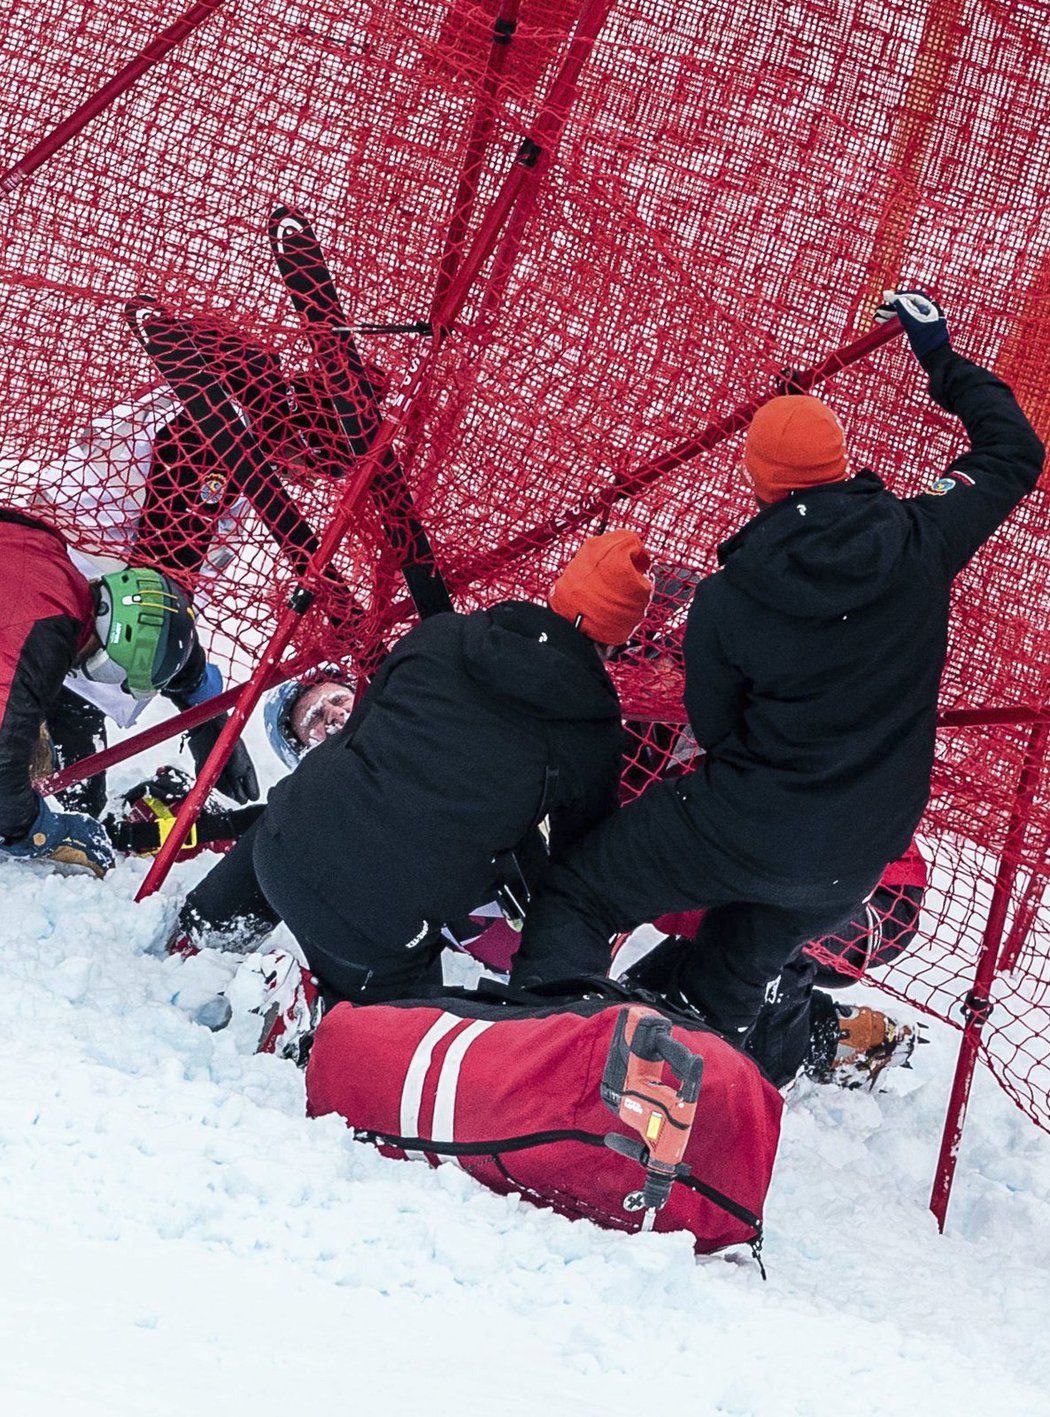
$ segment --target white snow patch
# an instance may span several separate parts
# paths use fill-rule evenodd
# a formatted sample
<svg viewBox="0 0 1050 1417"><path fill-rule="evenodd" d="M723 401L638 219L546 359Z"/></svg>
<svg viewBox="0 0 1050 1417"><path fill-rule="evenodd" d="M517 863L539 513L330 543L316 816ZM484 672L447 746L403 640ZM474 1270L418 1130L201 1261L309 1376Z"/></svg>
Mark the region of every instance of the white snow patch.
<svg viewBox="0 0 1050 1417"><path fill-rule="evenodd" d="M0 952L10 1005L0 1040L0 1333L0 1410L22 1417L185 1417L264 1416L342 1407L398 1413L632 1414L657 1404L695 1416L779 1417L957 1411L1050 1417L1050 1144L982 1072L975 1085L946 1236L939 1236L927 1204L958 1035L936 1024L911 1073L891 1072L884 1093L845 1093L802 1083L791 1093L767 1216L766 1285L745 1251L695 1262L686 1237L607 1233L484 1191L459 1169L398 1163L352 1141L338 1119L305 1120L303 1078L289 1062L238 1053L232 1032L212 1034L189 1021L188 1008L231 971L231 961L209 954L183 964L147 953L170 929L179 893L211 864L206 856L178 869L162 896L132 903L145 863L125 862L103 883L24 863L0 862L5 927Z"/></svg>

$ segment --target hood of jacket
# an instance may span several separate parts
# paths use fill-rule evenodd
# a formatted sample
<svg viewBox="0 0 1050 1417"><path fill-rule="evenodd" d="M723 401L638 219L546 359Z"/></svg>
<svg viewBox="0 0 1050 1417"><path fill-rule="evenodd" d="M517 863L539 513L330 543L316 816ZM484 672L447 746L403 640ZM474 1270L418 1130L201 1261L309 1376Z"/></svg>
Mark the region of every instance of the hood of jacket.
<svg viewBox="0 0 1050 1417"><path fill-rule="evenodd" d="M592 643L570 623L547 607L527 602L506 602L466 616L462 641L463 663L469 677L491 694L536 717L553 720L619 721L620 707L615 688Z"/></svg>
<svg viewBox="0 0 1050 1417"><path fill-rule="evenodd" d="M855 610L884 594L888 585L906 571L904 553L910 526L905 509L874 473L865 470L849 481L799 491L763 511L719 547L718 556L730 584L761 603L790 616L802 618L828 618Z"/></svg>

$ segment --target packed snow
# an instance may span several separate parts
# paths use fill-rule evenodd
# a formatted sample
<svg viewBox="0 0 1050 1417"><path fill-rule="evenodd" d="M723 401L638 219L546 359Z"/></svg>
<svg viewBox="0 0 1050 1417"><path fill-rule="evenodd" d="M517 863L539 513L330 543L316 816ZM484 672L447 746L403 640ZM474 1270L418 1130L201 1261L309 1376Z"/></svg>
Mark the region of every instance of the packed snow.
<svg viewBox="0 0 1050 1417"><path fill-rule="evenodd" d="M655 1410L762 1417L961 1412L1050 1417L1050 1142L979 1069L944 1237L926 1208L959 1035L934 1023L911 1071L891 1070L875 1094L798 1084L788 1098L780 1156L766 1210L766 1283L746 1248L696 1261L687 1237L609 1233L484 1191L453 1163L437 1168L391 1160L352 1140L338 1118L305 1119L303 1077L290 1062L251 1054L235 1028L213 1034L191 1021L192 1007L230 973L223 959L182 962L157 956L183 893L214 857L179 865L160 896L133 903L146 863L126 861L102 883L44 865L0 861L4 922L0 951L10 1004L0 1035L0 1334L0 1411L13 1417L219 1417L341 1410L399 1413L597 1414L613 1417ZM111 788L127 788L164 756L111 773ZM249 745L272 782L278 769L254 723Z"/></svg>

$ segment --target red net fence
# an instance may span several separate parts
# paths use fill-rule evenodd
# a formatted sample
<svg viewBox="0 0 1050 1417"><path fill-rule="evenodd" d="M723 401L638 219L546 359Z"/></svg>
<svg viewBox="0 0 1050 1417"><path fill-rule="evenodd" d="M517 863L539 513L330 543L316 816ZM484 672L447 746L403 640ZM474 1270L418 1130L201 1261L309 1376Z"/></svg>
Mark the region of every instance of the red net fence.
<svg viewBox="0 0 1050 1417"><path fill-rule="evenodd" d="M607 524L637 528L659 562L660 591L638 641L615 671L637 743L627 790L689 762L693 749L682 718L680 636L691 584L714 565L714 547L749 515L732 420L690 455L658 461L774 387L781 369L807 369L866 333L883 286L922 282L948 306L957 347L1007 376L1044 435L1050 430L1050 220L1050 39L1043 0L801 0L784 6L741 0L445 0L198 4L178 44L35 170L34 146L179 17L156 0L97 6L45 0L7 15L0 64L12 101L0 117L3 252L0 258L0 496L52 515L87 554L149 561L195 582L211 647L236 682L252 673L279 623L281 653L301 661L350 657L366 667L417 615L398 566L438 564L461 610L511 596L539 597L582 536ZM1046 492L1036 491L960 578L942 709L982 711L942 731L933 797L920 837L932 872L913 942L878 978L916 1006L957 1023L980 958L1002 953L989 1021L973 1040L1004 1087L1039 1124L1050 1129L1050 970L1044 909L1050 828L1042 730L984 710L1039 711L1047 700L1049 603ZM893 339L827 381L857 464L872 466L902 495L926 487L960 447L960 427L929 405L920 369ZM280 257L301 259L305 216L327 255L342 305L337 317L281 279ZM340 506L346 530L309 609L283 610Z"/></svg>

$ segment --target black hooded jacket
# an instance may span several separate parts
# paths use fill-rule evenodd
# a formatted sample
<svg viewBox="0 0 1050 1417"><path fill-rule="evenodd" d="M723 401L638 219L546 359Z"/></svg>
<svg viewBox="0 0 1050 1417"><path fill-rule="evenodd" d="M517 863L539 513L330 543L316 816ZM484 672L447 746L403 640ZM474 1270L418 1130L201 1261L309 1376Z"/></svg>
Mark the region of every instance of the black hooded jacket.
<svg viewBox="0 0 1050 1417"><path fill-rule="evenodd" d="M286 884L292 878L318 899L325 913L337 915L374 940L409 940L424 919L432 924L454 919L493 897L498 877L493 855L516 848L545 814L551 815L551 852L557 852L616 806L623 742L618 696L592 642L566 620L538 604L508 602L468 615L438 614L412 630L389 654L345 728L315 749L271 792L255 849Z"/></svg>
<svg viewBox="0 0 1050 1417"><path fill-rule="evenodd" d="M877 872L906 849L928 799L939 682L946 657L950 586L955 575L1037 482L1043 463L1043 447L1005 383L943 346L924 359L934 400L962 419L972 444L923 495L899 500L869 470L848 481L798 492L766 509L718 550L722 569L698 586L684 640L687 713L707 759L687 790L699 824L744 864L767 877L822 879Z"/></svg>

